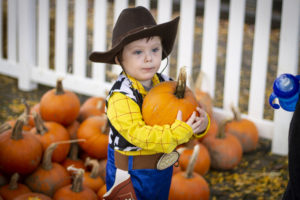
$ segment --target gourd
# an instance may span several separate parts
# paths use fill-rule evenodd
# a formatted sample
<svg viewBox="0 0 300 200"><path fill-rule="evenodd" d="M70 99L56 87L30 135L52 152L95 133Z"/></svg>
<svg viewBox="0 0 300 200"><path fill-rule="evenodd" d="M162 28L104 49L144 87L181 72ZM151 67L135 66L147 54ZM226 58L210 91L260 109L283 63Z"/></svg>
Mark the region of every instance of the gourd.
<svg viewBox="0 0 300 200"><path fill-rule="evenodd" d="M210 154L211 162L211 167L215 169L222 170L230 170L237 166L240 162L242 158L243 151L240 142L235 136L230 133L225 131L225 127L226 125L229 121L231 121L226 119L221 122L217 135L214 137L208 137L204 138L202 142L207 148Z"/></svg>
<svg viewBox="0 0 300 200"><path fill-rule="evenodd" d="M36 127L34 128L30 131L41 143L43 147L43 151L45 151L52 143L60 141L66 141L70 140L70 136L65 127L60 124L53 121L44 122L41 118L39 114L35 113L33 113ZM55 162L61 162L65 160L69 152L70 148L70 144L68 143L63 143L58 146L55 149L52 155L52 161Z"/></svg>
<svg viewBox="0 0 300 200"><path fill-rule="evenodd" d="M5 199L13 199L18 196L22 194L28 193L32 191L25 185L20 183L18 183L19 178L19 174L18 173L14 173L11 177L9 184L5 185L1 187L0 188L0 196L1 196Z"/></svg>
<svg viewBox="0 0 300 200"><path fill-rule="evenodd" d="M209 186L207 182L200 174L193 172L195 164L196 161L198 156L199 150L199 145L195 145L193 152L193 153L186 171L179 172L173 175L170 188L169 197L170 200L187 200L185 199L194 200L208 200L210 195L210 191Z"/></svg>
<svg viewBox="0 0 300 200"><path fill-rule="evenodd" d="M106 103L104 98L100 97L90 97L81 105L79 113L78 120L80 122L84 121L85 119L91 116L100 116L104 114L105 112L105 103Z"/></svg>
<svg viewBox="0 0 300 200"><path fill-rule="evenodd" d="M83 185L83 180L84 170L82 169L77 169L70 166L68 169L75 171L76 171L75 178L73 179L73 183L70 185L65 186L59 189L54 195L53 200L81 200L85 199L92 200L97 200L98 198L95 192L91 189Z"/></svg>
<svg viewBox="0 0 300 200"><path fill-rule="evenodd" d="M182 110L182 120L185 121L189 118L196 109L198 103L192 91L186 85L186 73L185 68L181 68L180 73L178 77L178 81L169 81L163 82L153 87L145 97L143 101L142 108L142 115L144 120L147 125L159 125L172 124L175 120L177 116L178 110Z"/></svg>
<svg viewBox="0 0 300 200"><path fill-rule="evenodd" d="M241 143L243 150L243 152L250 152L256 149L257 145L258 145L259 135L258 131L255 125L251 120L245 119L242 118L240 113L237 108L233 107L232 106L232 111L234 115L234 118L230 122L226 124L225 130L230 133L234 135L238 138Z"/></svg>
<svg viewBox="0 0 300 200"><path fill-rule="evenodd" d="M24 175L29 174L36 170L40 163L42 156L43 149L41 144L34 135L25 133L22 129L23 127L23 120L19 118L13 128L6 131L1 134L0 135L0 171L7 174L19 173L20 175Z"/></svg>
<svg viewBox="0 0 300 200"><path fill-rule="evenodd" d="M62 80L63 79L58 79L56 84L56 88L48 91L41 97L40 104L40 113L42 117L45 121L54 121L61 124L65 126L70 125L78 116L80 108L80 102L78 96L74 93L70 91L66 90L63 89Z"/></svg>
<svg viewBox="0 0 300 200"><path fill-rule="evenodd" d="M105 128L106 130L107 122L107 118L103 116L91 116L85 120L81 123L77 133L77 138L87 140L83 143L79 143L79 146L91 157L99 159L102 159L107 157L108 135L104 133Z"/></svg>

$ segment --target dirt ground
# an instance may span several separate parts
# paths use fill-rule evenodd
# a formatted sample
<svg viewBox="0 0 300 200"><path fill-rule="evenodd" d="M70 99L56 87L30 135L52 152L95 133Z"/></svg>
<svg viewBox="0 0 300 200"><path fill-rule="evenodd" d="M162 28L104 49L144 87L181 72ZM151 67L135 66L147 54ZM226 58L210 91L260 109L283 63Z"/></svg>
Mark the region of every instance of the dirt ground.
<svg viewBox="0 0 300 200"><path fill-rule="evenodd" d="M258 148L253 152L244 154L241 162L235 169L228 171L219 171L211 169L204 177L210 185L211 200L236 200L240 199L247 200L264 200L279 200L284 192L288 179L288 162L286 156L273 155L270 151L271 147L271 141L266 139L260 138ZM18 91L16 79L0 75L0 122L1 124L7 120L18 117L23 112L24 106L21 102L22 98L25 98L31 106L37 103L45 92L52 88L40 85L39 84L36 90L28 92ZM82 95L78 95L82 103L87 97Z"/></svg>

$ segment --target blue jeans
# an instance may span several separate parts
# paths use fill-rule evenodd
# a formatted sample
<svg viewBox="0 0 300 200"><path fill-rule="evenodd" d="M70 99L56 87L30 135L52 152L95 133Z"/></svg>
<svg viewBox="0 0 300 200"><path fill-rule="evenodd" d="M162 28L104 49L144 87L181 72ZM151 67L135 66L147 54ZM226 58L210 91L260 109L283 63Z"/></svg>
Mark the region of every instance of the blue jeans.
<svg viewBox="0 0 300 200"><path fill-rule="evenodd" d="M145 200L149 199L154 200L154 199L161 200L168 200L169 192L171 181L173 170L172 166L164 170L148 169L140 169L132 170L132 156L129 156L129 164L128 168L136 195L139 200ZM114 150L110 147L108 147L108 153L106 171L106 181L107 191L114 185L116 169L114 161Z"/></svg>

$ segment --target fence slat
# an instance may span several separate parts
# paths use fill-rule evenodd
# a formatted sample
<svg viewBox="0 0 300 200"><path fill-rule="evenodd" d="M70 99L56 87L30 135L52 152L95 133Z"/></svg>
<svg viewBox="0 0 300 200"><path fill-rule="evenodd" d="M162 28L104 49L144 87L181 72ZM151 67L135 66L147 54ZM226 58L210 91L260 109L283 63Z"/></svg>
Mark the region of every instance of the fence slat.
<svg viewBox="0 0 300 200"><path fill-rule="evenodd" d="M217 59L217 52L218 36L220 8L220 0L206 0L205 3L204 13L203 32L202 50L201 63L201 70L207 78L207 81L203 81L201 87L202 90L210 93L211 97L214 98L215 90L216 63Z"/></svg>
<svg viewBox="0 0 300 200"><path fill-rule="evenodd" d="M157 11L157 24L164 23L171 20L172 12L172 0L158 0ZM170 63L168 63L168 65L164 71L165 74L169 75L170 71ZM161 70L165 67L167 63L167 59L164 59L161 64ZM170 60L170 56L168 59Z"/></svg>
<svg viewBox="0 0 300 200"><path fill-rule="evenodd" d="M17 0L9 0L11 1L7 1L8 5L8 16L7 20L8 28L7 36L8 40L8 60L15 61L17 61L16 50L17 52L17 40L16 42L17 36L17 13L19 12L16 12L17 8Z"/></svg>
<svg viewBox="0 0 300 200"><path fill-rule="evenodd" d="M66 0L56 0L56 4L55 29L55 70L62 75L65 75L67 71L67 56L68 48L67 44L68 38L68 1Z"/></svg>
<svg viewBox="0 0 300 200"><path fill-rule="evenodd" d="M3 9L2 5L2 0L0 0L0 27L2 27L3 27L2 25L3 23L2 24L3 17L2 19L3 13L2 15ZM2 39L0 39L0 59L4 58L3 57L3 50L2 46L3 48L3 43ZM3 33L3 29L1 28L0 31L0 38L2 38Z"/></svg>
<svg viewBox="0 0 300 200"><path fill-rule="evenodd" d="M196 6L195 8L196 1L194 0L184 0L186 1L181 0L180 9L180 20L179 33L178 50L177 71L177 75L179 72L179 68L186 66L187 68L187 75L191 77L192 69L193 51L194 35L195 13Z"/></svg>
<svg viewBox="0 0 300 200"><path fill-rule="evenodd" d="M142 6L148 9L150 9L150 0L136 0L135 5L136 6Z"/></svg>
<svg viewBox="0 0 300 200"><path fill-rule="evenodd" d="M35 17L36 11L35 13L36 7L35 0L23 0L18 2L18 7L17 11L19 15L17 20L19 21L18 26L18 31L23 34L18 34L18 41L19 47L18 49L19 61L21 64L19 74L18 87L25 91L29 91L35 89L37 86L37 84L31 81L31 71L32 67L36 65L36 22Z"/></svg>
<svg viewBox="0 0 300 200"><path fill-rule="evenodd" d="M283 1L281 22L280 37L279 49L278 66L277 76L283 73L288 73L295 74L297 73L299 44L299 35L300 5L300 1L290 0ZM272 152L274 153L286 155L288 151L288 137L289 123L292 117L292 113L280 109L275 111L274 116L274 133L272 143Z"/></svg>
<svg viewBox="0 0 300 200"><path fill-rule="evenodd" d="M38 49L37 53L38 59L38 66L42 68L47 69L49 68L49 0L39 0L38 23Z"/></svg>
<svg viewBox="0 0 300 200"><path fill-rule="evenodd" d="M93 51L105 51L106 47L106 32L107 26L106 28L107 16L107 0L95 0L94 3L94 12L93 41ZM92 65L92 78L100 82L101 83L105 81L105 64L103 63L97 63L93 62Z"/></svg>
<svg viewBox="0 0 300 200"><path fill-rule="evenodd" d="M244 22L245 12L245 4L246 0L231 0L230 3L229 17L228 36L226 54L226 65L224 87L224 92L223 107L225 110L229 110L231 104L238 107L239 93L240 77L241 61L242 55L243 33Z"/></svg>
<svg viewBox="0 0 300 200"><path fill-rule="evenodd" d="M261 119L263 118L264 107L265 97L265 91L267 74L268 61L269 43L271 23L272 11L272 0L258 0L257 3L255 25L254 42L253 49L253 53L251 75L250 87L249 104L249 110L248 112L249 116Z"/></svg>
<svg viewBox="0 0 300 200"><path fill-rule="evenodd" d="M114 25L119 16L122 10L128 7L128 0L115 0L114 11ZM117 65L113 65L112 68L112 72L118 74L120 73L122 69Z"/></svg>
<svg viewBox="0 0 300 200"><path fill-rule="evenodd" d="M86 54L87 42L86 37L87 39L87 0L75 0L74 23L74 44L73 65L73 73L78 76L85 77L86 71L86 63L87 58Z"/></svg>

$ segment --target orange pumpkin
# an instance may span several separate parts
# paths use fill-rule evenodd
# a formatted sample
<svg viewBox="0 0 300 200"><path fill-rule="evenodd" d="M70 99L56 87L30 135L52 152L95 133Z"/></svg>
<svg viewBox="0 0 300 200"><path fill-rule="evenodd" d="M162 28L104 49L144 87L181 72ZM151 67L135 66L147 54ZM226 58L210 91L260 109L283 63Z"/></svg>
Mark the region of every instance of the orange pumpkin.
<svg viewBox="0 0 300 200"><path fill-rule="evenodd" d="M200 147L199 150L198 157L195 164L194 171L201 175L205 175L209 170L211 162L209 153L204 144L198 143L199 147ZM181 168L183 171L186 170L190 159L193 152L193 149L185 149L180 155L179 160L179 164Z"/></svg>
<svg viewBox="0 0 300 200"><path fill-rule="evenodd" d="M85 169L84 163L83 160L79 159L78 157L78 153L79 147L78 143L72 143L71 146L70 150L69 155L62 163L62 166L66 169L70 166L74 166L76 168L80 168ZM73 173L69 171L70 176Z"/></svg>
<svg viewBox="0 0 300 200"><path fill-rule="evenodd" d="M43 151L45 151L52 143L60 141L66 141L70 140L70 138L69 134L65 128L65 127L55 122L43 122L39 114L35 113L34 112L34 116L36 127L31 130L31 133L35 135L36 137L41 143L43 147ZM70 144L68 143L63 143L65 144L60 144L54 151L52 155L52 161L55 162L61 162L65 160L69 152L70 148Z"/></svg>
<svg viewBox="0 0 300 200"><path fill-rule="evenodd" d="M101 199L103 199L103 195L107 192L106 185L105 183L99 190L97 193L97 196Z"/></svg>
<svg viewBox="0 0 300 200"><path fill-rule="evenodd" d="M36 200L34 199L41 200L53 200L50 197L44 194L40 193L31 192L29 193L23 194L18 196L15 198L13 199L16 200Z"/></svg>
<svg viewBox="0 0 300 200"><path fill-rule="evenodd" d="M210 191L208 183L206 181L202 176L197 173L193 172L195 163L198 157L199 147L197 144L194 148L193 154L190 160L189 165L187 168L186 172L179 172L174 175L173 175L170 188L169 197L170 200L184 200L188 199L193 200L208 200L210 195Z"/></svg>
<svg viewBox="0 0 300 200"><path fill-rule="evenodd" d="M54 195L53 200L62 200L60 199L67 200L80 200L84 199L93 200L97 200L98 198L96 193L91 189L83 185L83 180L84 170L82 169L78 169L75 177L72 184L63 187L58 190L57 191Z"/></svg>
<svg viewBox="0 0 300 200"><path fill-rule="evenodd" d="M46 150L44 153L43 161L37 170L36 170L25 179L26 184L32 191L45 194L51 197L52 197L57 190L62 187L71 183L71 178L67 170L62 166L58 163L52 162L51 159L53 152L57 146L59 144L57 143L52 143Z"/></svg>
<svg viewBox="0 0 300 200"><path fill-rule="evenodd" d="M96 193L104 184L104 182L100 176L99 171L100 164L99 164L98 160L94 159L87 158L85 162L85 165L88 169L88 166L91 166L91 171L85 171L84 175L83 184L83 185L88 187L95 191Z"/></svg>
<svg viewBox="0 0 300 200"><path fill-rule="evenodd" d="M250 120L241 118L241 114L239 112L236 108L232 107L232 110L234 114L234 116L233 120L226 124L225 130L230 133L234 135L238 138L241 143L243 150L243 152L250 152L256 149L257 145L258 145L259 135L256 125Z"/></svg>
<svg viewBox="0 0 300 200"><path fill-rule="evenodd" d="M56 88L48 91L43 95L40 101L40 113L42 117L45 121L54 121L61 124L65 126L70 125L78 116L80 108L80 102L78 96L74 93L70 91L66 90L64 90L62 84L62 80L58 78Z"/></svg>
<svg viewBox="0 0 300 200"><path fill-rule="evenodd" d="M80 124L76 119L73 123L66 127L67 130L70 136L70 139L76 139L77 137L77 132L80 125Z"/></svg>
<svg viewBox="0 0 300 200"><path fill-rule="evenodd" d="M18 196L22 194L28 193L32 191L25 185L20 183L18 183L19 178L19 174L18 173L14 173L11 177L10 183L1 187L0 188L0 196L1 196L5 199L13 199Z"/></svg>
<svg viewBox="0 0 300 200"><path fill-rule="evenodd" d="M214 137L208 137L204 138L203 143L206 146L209 151L211 160L211 167L215 169L222 170L228 170L232 169L237 166L240 162L241 161L243 152L242 147L238 139L233 135L227 132L225 132L225 127L228 122L228 120L224 120L220 125L218 134Z"/></svg>
<svg viewBox="0 0 300 200"><path fill-rule="evenodd" d="M18 119L14 127L0 134L0 171L7 174L12 174L16 172L22 175L28 174L33 172L38 167L42 157L42 152L43 152L41 143L37 140L35 136L31 134L27 134L22 130L23 126L23 119Z"/></svg>
<svg viewBox="0 0 300 200"><path fill-rule="evenodd" d="M143 118L146 124L153 126L154 125L159 125L172 124L175 120L177 116L178 110L182 110L182 120L185 121L189 118L199 105L192 91L186 85L186 75L185 68L181 68L179 76L177 81L169 81L163 82L152 88L143 100L142 111Z"/></svg>
<svg viewBox="0 0 300 200"><path fill-rule="evenodd" d="M105 98L99 97L90 97L84 102L80 108L78 119L79 122L81 122L83 121L87 118L91 116L100 116L104 114L105 112L105 105L106 101Z"/></svg>
<svg viewBox="0 0 300 200"><path fill-rule="evenodd" d="M80 143L79 142L80 147L90 156L94 158L101 159L105 158L107 157L108 135L103 132L106 128L107 123L107 119L103 116L91 116L81 123L77 133L77 138L80 139L84 139L87 141Z"/></svg>

